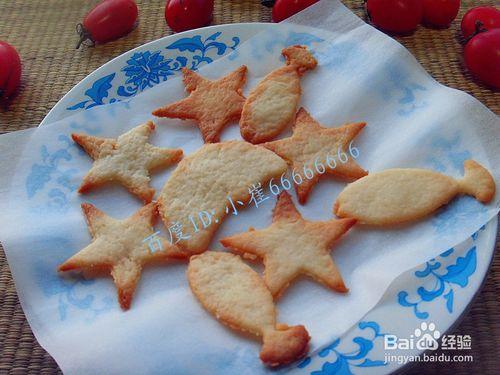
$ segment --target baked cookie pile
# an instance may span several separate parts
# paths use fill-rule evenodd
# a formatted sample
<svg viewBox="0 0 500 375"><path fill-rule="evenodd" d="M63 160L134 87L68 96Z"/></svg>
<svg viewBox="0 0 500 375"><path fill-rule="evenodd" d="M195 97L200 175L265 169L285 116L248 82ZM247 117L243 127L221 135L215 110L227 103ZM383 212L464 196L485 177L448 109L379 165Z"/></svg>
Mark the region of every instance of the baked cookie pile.
<svg viewBox="0 0 500 375"><path fill-rule="evenodd" d="M243 65L225 77L211 81L188 69L183 69L184 84L189 97L153 111L154 116L195 120L206 143L199 150L183 158L183 150L154 147L146 141L156 126L150 121L127 132L115 139L100 138L84 134L72 134L73 140L81 146L95 162L85 176L78 192L83 193L107 183L120 183L147 204L129 218L122 220L113 219L92 205L84 202L82 208L92 239L91 243L59 266L59 271L80 270L109 272L116 285L120 307L129 309L143 266L151 262L172 259L188 259L187 277L192 292L208 312L230 327L262 338L263 342L260 358L268 366L279 366L295 361L307 353L310 337L304 326L277 325L275 302L299 275L307 275L335 292L349 292L330 254L333 245L355 225L389 226L424 218L459 194L469 194L485 204L495 196L495 183L490 173L475 161L465 161L465 176L460 181L426 169L392 169L370 174L355 162L352 141L367 124L361 122L335 127L323 127L303 108L297 109L301 94L300 79L304 72L317 68L317 61L305 46L290 46L282 51L286 65L268 74L245 98L242 93L248 69ZM271 226L238 234L221 239L222 245L234 253L207 250L215 233L229 212L228 201L245 207L252 198L249 186L259 187L285 176L289 166L292 170L292 177L299 203L303 204L322 175L327 174L351 182L338 196L333 209L339 219L312 221L303 218L286 191L279 192ZM179 163L154 202L155 191L149 185L151 170ZM145 240L155 235L154 224L158 215L167 228L177 228L177 241L173 242L157 236L158 251L153 251ZM242 141L219 142L220 133L227 124L239 120ZM242 258L263 261L265 269L262 277L243 261ZM272 140L293 124L293 136L284 139ZM194 226L194 233L184 234L178 229L182 227Z"/></svg>

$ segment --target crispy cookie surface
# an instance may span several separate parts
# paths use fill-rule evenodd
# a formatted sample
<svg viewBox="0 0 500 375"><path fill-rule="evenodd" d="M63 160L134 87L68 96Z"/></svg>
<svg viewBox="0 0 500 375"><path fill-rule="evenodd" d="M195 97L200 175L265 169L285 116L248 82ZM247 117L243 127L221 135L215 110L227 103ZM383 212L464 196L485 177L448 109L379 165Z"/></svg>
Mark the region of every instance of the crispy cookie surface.
<svg viewBox="0 0 500 375"><path fill-rule="evenodd" d="M348 292L341 276L330 255L331 245L356 223L355 219L332 220L320 222L314 222L303 219L295 207L289 194L283 191L279 196L273 215L273 221L272 225L261 230L252 230L225 238L220 241L223 245L244 256L257 257L262 258L265 266L264 281L275 298L279 296L294 279L301 274L307 275L331 289L341 292Z"/></svg>
<svg viewBox="0 0 500 375"><path fill-rule="evenodd" d="M270 141L284 130L293 121L301 93L300 77L306 70L314 68L318 63L306 48L302 46L292 46L284 49L281 53L286 57L287 65L271 72L251 91L243 107L240 123L241 136L247 141L255 144Z"/></svg>
<svg viewBox="0 0 500 375"><path fill-rule="evenodd" d="M197 122L205 142L210 143L218 142L221 130L230 122L239 120L245 99L242 93L242 88L246 80L246 74L247 68L243 65L226 76L214 81L209 80L201 76L195 72L183 67L184 84L190 96L184 99L157 109L153 113L154 116L163 117L184 119L191 119Z"/></svg>
<svg viewBox="0 0 500 375"><path fill-rule="evenodd" d="M249 189L253 184L264 183L274 177L278 177L286 171L286 162L267 149L241 141L230 141L213 144L207 144L194 153L184 158L167 181L159 197L159 211L162 219L167 229L175 226L182 228L182 240L177 235L177 245L190 253L199 253L206 250L213 235L227 214L231 212L229 196L234 203L238 202L247 203L251 196ZM211 222L206 226L201 222L200 215L204 218L205 223ZM194 228L192 219L195 221L197 228Z"/></svg>
<svg viewBox="0 0 500 375"><path fill-rule="evenodd" d="M129 218L122 220L111 218L91 204L83 202L82 207L92 239L91 243L83 249L71 257L58 267L59 271L81 270L88 271L100 270L110 272L118 291L119 305L125 310L129 308L144 265L149 262L156 260L179 257L180 251L163 238L157 237L163 247L157 251L152 252L143 240L154 233L153 225L157 214L156 203L151 203L141 208Z"/></svg>
<svg viewBox="0 0 500 375"><path fill-rule="evenodd" d="M236 330L247 332L262 338L264 343L260 355L261 360L266 364L272 366L287 364L301 357L307 352L309 339L309 335L303 326L290 327L280 324L276 324L276 309L271 295L259 275L241 260L239 256L227 253L210 251L203 254L191 257L187 273L189 284L193 293L207 311L214 315L223 323Z"/></svg>
<svg viewBox="0 0 500 375"><path fill-rule="evenodd" d="M488 203L495 196L495 183L490 173L478 163L472 160L467 160L464 164L465 176L460 180L429 170L421 169L390 169L369 175L347 186L338 196L334 206L334 213L340 217L350 217L358 219L360 223L372 225L394 225L421 219L446 204L458 194L470 194L483 203Z"/></svg>
<svg viewBox="0 0 500 375"><path fill-rule="evenodd" d="M149 136L155 128L154 124L150 121L145 124L136 127L114 139L96 137L84 134L72 134L73 140L81 146L94 161L94 163L89 171L84 177L78 192L83 193L109 182L118 182L128 189L132 193L147 203L151 201L155 193L154 189L149 186L150 179L149 171L156 168L165 167L178 162L183 157L183 150L176 149L159 148L147 143Z"/></svg>
<svg viewBox="0 0 500 375"><path fill-rule="evenodd" d="M349 144L364 127L366 123L357 123L347 124L337 128L325 128L312 118L306 110L302 108L297 113L292 137L263 144L263 146L273 151L286 160L302 179L300 184L295 183L298 199L301 204L305 203L310 192L319 179L321 175L315 165L322 164L325 169L324 173L350 180L355 180L366 175L367 171L361 168L349 154ZM338 157L339 150L348 157L346 163L341 162ZM327 159L328 154L335 160ZM306 174L313 175L310 179Z"/></svg>

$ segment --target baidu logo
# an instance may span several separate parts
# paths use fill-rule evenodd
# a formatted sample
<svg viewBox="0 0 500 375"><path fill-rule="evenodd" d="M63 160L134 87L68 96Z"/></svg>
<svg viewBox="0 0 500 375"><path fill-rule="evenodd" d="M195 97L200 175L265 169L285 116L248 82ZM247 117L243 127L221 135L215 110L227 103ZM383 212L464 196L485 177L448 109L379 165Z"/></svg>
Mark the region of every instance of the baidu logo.
<svg viewBox="0 0 500 375"><path fill-rule="evenodd" d="M399 338L395 335L391 335L389 334L384 336L384 349L389 350L410 350L414 349L421 350L437 350L439 346L439 338L441 337L441 333L436 328L435 324L433 323L422 322L419 328L415 328L414 334L410 335L410 338Z"/></svg>
<svg viewBox="0 0 500 375"><path fill-rule="evenodd" d="M439 346L438 340L441 335L439 331L436 328L434 323L430 323L422 322L420 328L415 329L414 335L417 340L416 345L417 349L422 350L437 350Z"/></svg>

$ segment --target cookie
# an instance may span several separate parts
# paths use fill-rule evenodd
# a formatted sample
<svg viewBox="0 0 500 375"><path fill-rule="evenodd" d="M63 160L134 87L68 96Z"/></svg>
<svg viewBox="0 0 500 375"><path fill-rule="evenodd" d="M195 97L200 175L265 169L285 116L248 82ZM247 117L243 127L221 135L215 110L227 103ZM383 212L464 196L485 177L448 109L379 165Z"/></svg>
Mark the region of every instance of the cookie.
<svg viewBox="0 0 500 375"><path fill-rule="evenodd" d="M110 182L116 182L121 184L128 190L146 203L150 203L156 191L149 184L150 180L149 171L156 168L166 167L178 162L183 157L183 151L179 149L158 148L147 143L148 137L155 128L154 124L150 121L145 124L136 127L114 139L96 137L84 134L72 134L73 140L81 146L94 161L92 167L84 177L78 192L85 193L94 188Z"/></svg>
<svg viewBox="0 0 500 375"><path fill-rule="evenodd" d="M418 220L430 214L453 199L457 194L465 194L473 196L482 203L489 203L495 195L495 183L490 173L478 163L472 160L466 160L464 164L464 179L458 180L430 170L420 169L391 169L372 174L348 185L339 195L334 205L334 213L340 217L349 217L357 219L360 223L372 225L393 225Z"/></svg>
<svg viewBox="0 0 500 375"><path fill-rule="evenodd" d="M240 131L243 138L249 142L256 144L271 140L282 132L287 126L293 122L301 93L300 78L305 71L316 67L317 62L305 46L292 46L283 49L282 53L286 60L286 65L269 73L250 93L243 107L240 122Z"/></svg>
<svg viewBox="0 0 500 375"><path fill-rule="evenodd" d="M287 161L297 174L301 175L301 183L295 185L299 203L306 203L309 193L317 182L322 174L327 174L351 181L365 176L368 172L361 168L354 160L349 150L351 142L366 125L364 122L347 124L337 128L325 128L312 118L306 110L302 108L297 113L292 137L263 144L263 146L273 151Z"/></svg>
<svg viewBox="0 0 500 375"><path fill-rule="evenodd" d="M253 184L260 183L264 184L273 177L278 177L285 172L287 167L285 161L272 152L260 146L255 146L243 141L230 141L214 144L207 144L194 153L184 158L169 178L159 196L159 211L165 226L169 228L175 225L182 230L183 239L176 244L191 254L202 252L206 250L213 235L227 214L232 212L228 209L230 204L229 198L234 202L247 203L251 197L249 189Z"/></svg>
<svg viewBox="0 0 500 375"><path fill-rule="evenodd" d="M58 267L59 271L81 270L86 271L105 271L110 272L118 291L118 298L120 306L125 310L129 308L144 265L152 261L165 259L182 257L181 251L162 238L158 237L162 248L153 253L144 239L154 234L153 226L157 215L156 203L151 203L141 208L129 218L122 220L111 218L91 204L83 203L82 208L92 239L90 244L71 257Z"/></svg>
<svg viewBox="0 0 500 375"><path fill-rule="evenodd" d="M290 327L283 324L276 324L276 309L271 295L259 275L241 260L239 256L233 254L209 251L201 255L193 256L190 260L187 272L189 284L193 293L207 311L214 315L220 321L233 329L249 333L262 338L263 342L260 358L266 365L275 366L286 364L295 361L306 354L310 337L304 326L300 325Z"/></svg>
<svg viewBox="0 0 500 375"><path fill-rule="evenodd" d="M302 274L307 275L331 289L340 292L348 292L342 278L329 253L334 242L352 227L356 223L356 219L347 219L316 222L305 220L297 210L289 194L283 191L278 197L277 203L273 213L273 221L270 227L260 230L252 230L222 239L221 244L244 256L256 257L262 258L265 266L264 281L274 297L278 297L296 277Z"/></svg>
<svg viewBox="0 0 500 375"><path fill-rule="evenodd" d="M153 116L184 119L190 119L196 121L200 129L205 143L214 143L219 141L219 137L222 130L229 122L239 120L245 99L242 93L242 88L245 83L247 67L243 65L231 73L224 77L214 81L209 80L201 76L195 72L186 68L183 68L184 83L189 96L184 99L155 110Z"/></svg>

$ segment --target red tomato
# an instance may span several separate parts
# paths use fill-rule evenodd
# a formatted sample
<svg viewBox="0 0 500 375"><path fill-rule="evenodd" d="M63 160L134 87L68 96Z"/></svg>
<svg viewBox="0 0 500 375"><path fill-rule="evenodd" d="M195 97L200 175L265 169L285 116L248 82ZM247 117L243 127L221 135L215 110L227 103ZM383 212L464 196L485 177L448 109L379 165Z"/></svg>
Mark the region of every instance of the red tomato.
<svg viewBox="0 0 500 375"><path fill-rule="evenodd" d="M9 98L16 90L19 85L21 76L21 60L15 48L8 43L0 41L0 99Z"/></svg>
<svg viewBox="0 0 500 375"><path fill-rule="evenodd" d="M109 41L114 40L127 34L133 29L138 17L138 9L134 0L104 0L95 6L84 18L83 25L79 24L77 29L81 38L77 46L78 49L82 42L88 39L95 43L105 43Z"/></svg>
<svg viewBox="0 0 500 375"><path fill-rule="evenodd" d="M404 34L414 31L422 19L423 12L421 0L368 0L366 4L366 9L373 24L380 29L390 32Z"/></svg>
<svg viewBox="0 0 500 375"><path fill-rule="evenodd" d="M461 25L462 34L466 39L470 37L475 33L476 29L476 23L479 21L482 25L482 30L491 30L496 28L500 28L500 10L499 10L492 6L482 6L480 7L472 8L465 14L462 20Z"/></svg>
<svg viewBox="0 0 500 375"><path fill-rule="evenodd" d="M441 28L449 27L451 23L456 17L460 8L460 0L422 0L423 8L423 22L430 25Z"/></svg>
<svg viewBox="0 0 500 375"><path fill-rule="evenodd" d="M497 89L500 89L500 28L495 29L480 33L474 36L466 45L464 51L464 56L465 64L472 74L485 83Z"/></svg>
<svg viewBox="0 0 500 375"><path fill-rule="evenodd" d="M303 10L311 5L315 3L320 0L276 0L272 10L272 18L274 22L280 22Z"/></svg>
<svg viewBox="0 0 500 375"><path fill-rule="evenodd" d="M214 0L168 0L165 9L165 18L168 25L174 32L179 32L206 26L211 22L214 8Z"/></svg>

